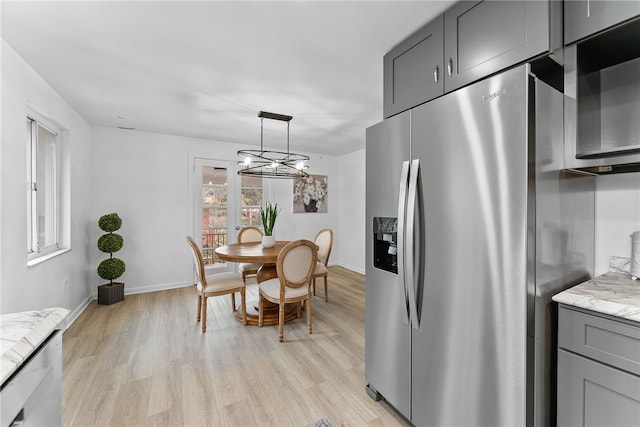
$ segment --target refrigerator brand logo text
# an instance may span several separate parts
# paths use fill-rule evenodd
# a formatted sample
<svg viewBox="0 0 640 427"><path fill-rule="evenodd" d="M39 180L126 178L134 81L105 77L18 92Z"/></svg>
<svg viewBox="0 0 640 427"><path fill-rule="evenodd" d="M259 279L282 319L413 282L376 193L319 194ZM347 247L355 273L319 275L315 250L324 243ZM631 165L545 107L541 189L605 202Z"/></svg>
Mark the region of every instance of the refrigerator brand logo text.
<svg viewBox="0 0 640 427"><path fill-rule="evenodd" d="M482 99L486 101L490 101L497 98L499 96L503 94L507 94L505 90L499 90L490 94L482 96Z"/></svg>

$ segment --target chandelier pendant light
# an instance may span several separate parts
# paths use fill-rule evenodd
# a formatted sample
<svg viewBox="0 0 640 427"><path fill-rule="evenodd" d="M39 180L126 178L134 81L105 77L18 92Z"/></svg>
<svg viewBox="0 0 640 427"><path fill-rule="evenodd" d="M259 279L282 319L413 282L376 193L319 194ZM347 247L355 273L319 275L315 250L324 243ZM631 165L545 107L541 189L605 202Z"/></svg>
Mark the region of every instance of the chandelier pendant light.
<svg viewBox="0 0 640 427"><path fill-rule="evenodd" d="M289 123L293 117L292 116L260 111L258 115L261 121L260 150L240 150L236 153L241 159L238 163L241 167L237 174L242 175L259 176L269 178L292 178L309 177L305 171L308 167L309 156L290 152L289 145ZM283 121L287 122L287 143L286 152L265 150L263 149L264 135L263 125L264 119L269 119Z"/></svg>

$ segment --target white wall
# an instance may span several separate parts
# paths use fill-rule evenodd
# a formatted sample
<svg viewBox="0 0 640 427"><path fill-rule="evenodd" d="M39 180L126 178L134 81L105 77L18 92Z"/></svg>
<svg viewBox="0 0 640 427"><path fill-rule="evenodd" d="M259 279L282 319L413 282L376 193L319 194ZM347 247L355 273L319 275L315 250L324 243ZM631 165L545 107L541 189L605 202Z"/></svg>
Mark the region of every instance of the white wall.
<svg viewBox="0 0 640 427"><path fill-rule="evenodd" d="M236 161L238 145L182 137L91 126L75 111L3 41L2 46L2 144L0 154L2 173L0 205L17 207L3 210L1 215L0 308L1 313L60 306L79 312L96 294L96 286L103 282L94 271L104 256L94 244L101 233L96 223L100 215L116 211L124 218L121 233L125 239L124 248L118 254L128 265L123 278L128 294L185 285L191 282L192 262L183 236L193 233L192 190L189 173L194 157ZM26 192L24 187L26 174L25 118L28 106L59 123L68 131L69 156L65 161L71 173L64 178L70 187L68 205L71 221L71 251L31 268L26 267ZM330 264L342 264L357 271L364 272L364 255L362 251L364 211L364 151L348 155L343 159L326 155L312 155L310 173L329 176L328 212L323 214L292 214L292 180L265 180L265 195L283 208L275 230L279 239L313 238L320 228L331 228L336 232ZM341 177L341 164L347 173Z"/></svg>
<svg viewBox="0 0 640 427"><path fill-rule="evenodd" d="M2 40L2 90L1 173L2 177L0 199L3 210L0 225L2 264L0 275L0 312L4 313L58 306L74 310L88 302L88 250L92 243L88 238L88 227L91 192L90 174L91 166L91 126L75 111L21 58ZM61 159L69 173L63 176L62 186L70 188L64 209L70 217L70 239L71 251L27 269L27 184L26 119L28 107L58 123L65 129L68 156Z"/></svg>
<svg viewBox="0 0 640 427"><path fill-rule="evenodd" d="M192 138L97 127L93 128L75 111L2 40L2 120L0 218L0 313L20 311L55 306L78 310L96 293L96 286L102 282L94 270L104 255L97 250L95 243L100 232L95 222L101 214L116 211L122 216L125 245L119 256L128 263L124 278L128 293L186 285L191 279L191 260L183 237L193 232L191 185L188 174L194 156L235 161L237 151L241 146ZM71 222L70 234L72 251L31 268L26 267L26 192L24 187L26 174L25 118L28 106L59 123L68 131L69 158L63 159L71 171L64 178L70 187L68 206ZM329 176L329 211L325 214L292 214L292 182L288 180L267 180L265 184L266 196L284 207L275 229L277 237L282 239L313 238L318 229L328 227L335 230L335 238L331 262L363 273L365 269L365 151L361 150L342 156L312 155L310 173ZM630 233L640 229L640 173L596 177L596 182L595 275L608 271L609 256L630 256Z"/></svg>
<svg viewBox="0 0 640 427"><path fill-rule="evenodd" d="M340 157L339 163L340 169L340 215L339 234L341 238L340 243L340 265L363 274L365 273L365 202L366 198L365 173L365 150L363 149Z"/></svg>
<svg viewBox="0 0 640 427"><path fill-rule="evenodd" d="M102 214L116 211L124 221L120 232L126 243L117 256L125 261L127 268L120 280L126 283L125 293L134 293L192 284L192 260L184 236L193 233L192 189L189 176L194 157L237 161L236 151L247 146L183 137L100 127L95 127L93 141L93 172L92 179L94 196L90 212L94 222L89 239L96 241L101 232L95 223ZM328 227L338 231L339 224L340 195L339 163L337 157L308 153L311 157L309 173L329 176L328 213L292 214L293 182L289 180L265 180L265 198L277 202L282 209L274 231L276 238L283 240L302 238L313 240L318 230ZM92 246L90 269L94 270L105 255ZM341 237L337 232L331 262L339 263ZM103 282L95 274L92 279L93 288Z"/></svg>
<svg viewBox="0 0 640 427"><path fill-rule="evenodd" d="M271 200L278 203L282 210L278 218L274 231L276 238L280 240L291 240L301 238L305 238L313 241L318 231L324 228L331 228L334 232L334 242L330 259L330 264L340 264L341 255L340 244L343 239L338 232L341 212L340 195L344 190L340 185L340 174L338 157L321 154L305 153L311 157L308 173L315 175L328 175L328 208L327 213L293 213L293 180L266 180L267 185L265 188L270 189Z"/></svg>
<svg viewBox="0 0 640 427"><path fill-rule="evenodd" d="M628 173L626 174L597 176L596 181L596 189L595 202L596 206L595 217L596 224L595 235L595 276L602 274L609 270L609 256L616 256L629 258L631 254L631 232L640 231L640 173Z"/></svg>

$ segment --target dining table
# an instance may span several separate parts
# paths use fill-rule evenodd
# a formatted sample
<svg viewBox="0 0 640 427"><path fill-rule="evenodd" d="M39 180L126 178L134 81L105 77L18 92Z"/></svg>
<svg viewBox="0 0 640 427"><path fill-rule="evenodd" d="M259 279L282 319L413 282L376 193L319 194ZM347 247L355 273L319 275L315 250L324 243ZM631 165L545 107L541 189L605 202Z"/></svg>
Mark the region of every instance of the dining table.
<svg viewBox="0 0 640 427"><path fill-rule="evenodd" d="M261 265L257 272L256 279L258 284L277 277L276 263L279 252L290 241L276 241L274 246L270 248L263 247L261 242L250 242L234 243L217 247L214 252L221 260L229 262L246 263L256 263ZM266 300L264 300L263 312L263 325L271 325L278 324L279 318L279 305ZM247 303L246 313L248 325L258 325L259 306L257 300ZM298 311L297 303L285 305L285 322L289 321L297 317ZM242 321L241 309L236 309L234 313L237 320Z"/></svg>

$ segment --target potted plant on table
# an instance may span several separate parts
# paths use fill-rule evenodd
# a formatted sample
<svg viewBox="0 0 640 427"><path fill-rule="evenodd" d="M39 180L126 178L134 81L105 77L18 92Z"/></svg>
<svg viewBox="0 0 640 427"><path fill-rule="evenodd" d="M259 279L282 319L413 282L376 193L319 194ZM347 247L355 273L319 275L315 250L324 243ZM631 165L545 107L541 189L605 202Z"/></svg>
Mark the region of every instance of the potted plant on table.
<svg viewBox="0 0 640 427"><path fill-rule="evenodd" d="M262 240L262 246L265 248L269 248L274 247L275 243L275 238L273 235L273 231L275 224L276 219L279 213L277 203L266 202L265 209L261 207L261 211L260 211L264 234Z"/></svg>
<svg viewBox="0 0 640 427"><path fill-rule="evenodd" d="M121 276L125 271L125 264L121 259L113 257L113 253L119 251L123 246L123 236L114 232L121 228L122 221L117 213L110 213L99 218L98 224L99 228L107 233L102 235L98 240L97 247L103 252L110 254L110 258L102 261L97 268L98 275L103 279L111 281L109 283L98 286L98 304L109 305L124 300L124 283L113 281Z"/></svg>

